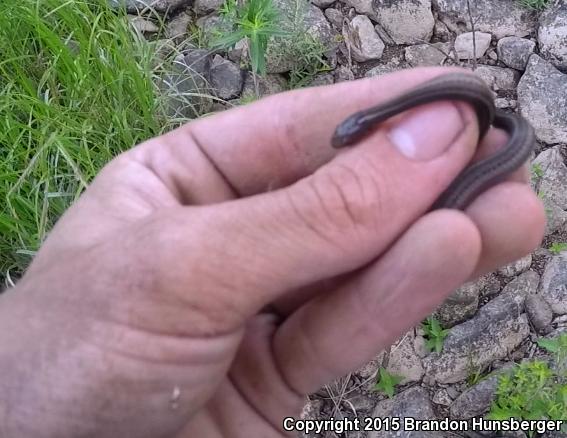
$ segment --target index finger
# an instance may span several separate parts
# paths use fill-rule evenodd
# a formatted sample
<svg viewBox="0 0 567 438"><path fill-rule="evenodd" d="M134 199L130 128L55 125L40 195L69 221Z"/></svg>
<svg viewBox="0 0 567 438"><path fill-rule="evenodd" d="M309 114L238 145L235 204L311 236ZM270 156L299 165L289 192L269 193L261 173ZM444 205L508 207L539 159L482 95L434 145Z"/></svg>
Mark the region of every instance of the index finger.
<svg viewBox="0 0 567 438"><path fill-rule="evenodd" d="M333 158L337 152L330 145L330 139L338 123L351 114L359 110L385 101L437 76L458 69L440 68L419 68L367 79L288 92L269 97L254 103L189 123L167 134L159 139L147 142L139 152L152 169L161 174L162 181L173 186L175 192L186 192L179 195L183 199L189 199L191 204L203 204L256 194L286 186L310 174Z"/></svg>

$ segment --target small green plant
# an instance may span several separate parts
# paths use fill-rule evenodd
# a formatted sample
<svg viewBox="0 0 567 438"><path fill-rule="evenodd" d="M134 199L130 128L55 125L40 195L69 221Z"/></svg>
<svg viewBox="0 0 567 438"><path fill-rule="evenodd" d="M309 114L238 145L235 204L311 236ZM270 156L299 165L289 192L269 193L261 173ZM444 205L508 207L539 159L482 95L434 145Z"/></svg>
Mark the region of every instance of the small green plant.
<svg viewBox="0 0 567 438"><path fill-rule="evenodd" d="M395 374L390 374L387 370L380 366L379 372L379 376L376 384L374 387L375 390L380 391L387 395L389 398L393 397L395 391L395 387L403 380L403 376L393 375Z"/></svg>
<svg viewBox="0 0 567 438"><path fill-rule="evenodd" d="M467 383L469 387L471 387L477 384L482 380L485 378L485 377L481 368L480 367L476 367L476 369L470 373L468 377L467 378Z"/></svg>
<svg viewBox="0 0 567 438"><path fill-rule="evenodd" d="M224 49L233 47L236 43L243 39L247 39L251 66L253 72L262 75L266 74L266 52L269 39L276 36L283 36L287 34L278 25L279 12L273 4L272 0L245 0L241 5L238 0L226 0L220 12L222 17L232 27L232 31L226 32L222 31L212 42L213 47L217 49Z"/></svg>
<svg viewBox="0 0 567 438"><path fill-rule="evenodd" d="M554 358L556 367L561 371L567 371L567 334L563 334L553 339L541 339L537 341L538 346L554 354Z"/></svg>
<svg viewBox="0 0 567 438"><path fill-rule="evenodd" d="M551 245L549 249L551 253L556 254L558 254L562 252L567 250L567 242L556 242Z"/></svg>
<svg viewBox="0 0 567 438"><path fill-rule="evenodd" d="M288 85L290 89L294 89L308 86L315 76L320 73L331 71L331 67L325 59L326 47L322 42L307 33L299 32L294 35L290 48L294 56L298 61L289 74L289 78Z"/></svg>
<svg viewBox="0 0 567 438"><path fill-rule="evenodd" d="M542 168L540 164L538 163L537 163L532 166L532 175L535 180L538 180L542 178L544 173Z"/></svg>
<svg viewBox="0 0 567 438"><path fill-rule="evenodd" d="M443 329L441 325L437 319L433 317L429 317L426 321L422 323L422 327L425 332L426 346L429 351L434 351L440 353L442 349L444 341L450 331L447 329Z"/></svg>
<svg viewBox="0 0 567 438"><path fill-rule="evenodd" d="M564 420L567 416L567 371L566 367L567 351L567 334L564 334L555 339L549 340L545 339L538 341L538 345L553 354L553 368L546 362L540 360L525 362L513 368L500 376L494 400L487 418L497 420L501 420L513 418L520 420ZM534 435L533 431L530 436Z"/></svg>
<svg viewBox="0 0 567 438"><path fill-rule="evenodd" d="M550 0L519 0L522 5L530 9L538 10L542 10L543 9L550 3Z"/></svg>

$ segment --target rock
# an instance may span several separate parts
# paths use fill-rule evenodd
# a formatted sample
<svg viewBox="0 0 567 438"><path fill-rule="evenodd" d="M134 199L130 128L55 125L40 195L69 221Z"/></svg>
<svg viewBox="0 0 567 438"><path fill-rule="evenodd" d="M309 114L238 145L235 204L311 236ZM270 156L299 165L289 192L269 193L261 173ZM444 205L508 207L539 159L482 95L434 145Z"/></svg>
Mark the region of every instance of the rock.
<svg viewBox="0 0 567 438"><path fill-rule="evenodd" d="M479 297L481 293L481 284L478 282L471 282L465 284L452 293L435 312L435 316L439 321L443 327L448 328L453 326L466 320L475 314L477 310L479 302Z"/></svg>
<svg viewBox="0 0 567 438"><path fill-rule="evenodd" d="M365 381L369 379L374 380L378 375L378 371L382 364L385 352L381 352L373 359L365 364L354 373Z"/></svg>
<svg viewBox="0 0 567 438"><path fill-rule="evenodd" d="M231 24L226 20L214 13L209 15L201 17L195 21L195 25L202 31L203 38L206 42L211 44L215 44L215 40L218 38L218 34L226 33L231 31Z"/></svg>
<svg viewBox="0 0 567 438"><path fill-rule="evenodd" d="M499 269L498 268L498 272L502 275L509 278L514 277L529 269L531 265L532 261L532 256L533 255L529 254L522 258Z"/></svg>
<svg viewBox="0 0 567 438"><path fill-rule="evenodd" d="M388 45L393 46L397 44L394 41L379 23L374 26L376 32L382 40L388 47Z"/></svg>
<svg viewBox="0 0 567 438"><path fill-rule="evenodd" d="M445 388L449 397L453 400L454 400L462 393L458 388L459 385L450 385Z"/></svg>
<svg viewBox="0 0 567 438"><path fill-rule="evenodd" d="M414 339L413 345L413 349L417 355L422 359L429 354L429 350L426 344L426 341L424 337L425 334L421 328L414 330L416 331L416 335Z"/></svg>
<svg viewBox="0 0 567 438"><path fill-rule="evenodd" d="M339 67L335 70L334 74L335 78L335 83L337 83L347 81L351 81L355 79L354 73L352 71L349 67L341 65L339 65Z"/></svg>
<svg viewBox="0 0 567 438"><path fill-rule="evenodd" d="M306 42L310 38L316 43L320 44L329 51L336 50L335 32L331 28L329 23L320 9L306 0L272 0L279 13L278 27L291 34L301 34ZM297 47L297 42L291 37L283 37L269 40L266 55L266 68L268 73L285 73L300 65L301 61L302 49Z"/></svg>
<svg viewBox="0 0 567 438"><path fill-rule="evenodd" d="M552 144L559 143L567 143L567 76L537 55L531 55L526 71L518 85L518 101L520 112L534 127L537 138L541 141Z"/></svg>
<svg viewBox="0 0 567 438"><path fill-rule="evenodd" d="M543 334L549 333L551 329L551 323L553 319L553 312L550 306L544 298L536 294L532 294L527 297L525 302L526 312L530 321L538 333Z"/></svg>
<svg viewBox="0 0 567 438"><path fill-rule="evenodd" d="M480 65L474 72L484 80L490 88L495 91L502 90L514 90L516 87L520 78L519 73L515 70L507 68L492 66Z"/></svg>
<svg viewBox="0 0 567 438"><path fill-rule="evenodd" d="M497 46L498 59L509 67L522 71L525 70L527 64L530 56L534 52L536 44L530 40L513 36L505 37L499 40Z"/></svg>
<svg viewBox="0 0 567 438"><path fill-rule="evenodd" d="M440 383L454 383L464 379L470 374L472 370L483 369L494 361L505 357L517 347L529 334L529 326L526 315L522 313L525 296L518 292L509 290L505 292L482 307L472 319L452 328L444 343L442 354L432 353L423 360L427 376Z"/></svg>
<svg viewBox="0 0 567 438"><path fill-rule="evenodd" d="M163 13L166 12L172 12L181 7L188 4L190 0L109 0L110 6L116 8L124 6L129 13L133 13L149 8L153 9L157 12Z"/></svg>
<svg viewBox="0 0 567 438"><path fill-rule="evenodd" d="M494 100L495 106L496 108L501 109L515 109L517 106L517 101L513 99L501 98L495 98Z"/></svg>
<svg viewBox="0 0 567 438"><path fill-rule="evenodd" d="M432 402L438 405L446 406L450 406L453 402L453 401L448 392L445 388L441 388L440 390L436 391L432 398Z"/></svg>
<svg viewBox="0 0 567 438"><path fill-rule="evenodd" d="M405 59L412 67L425 66L438 66L443 64L451 50L451 46L450 43L436 43L432 44L420 44L406 47L405 52Z"/></svg>
<svg viewBox="0 0 567 438"><path fill-rule="evenodd" d="M541 279L539 293L542 298L549 304L553 312L560 315L567 314L567 252L563 252L550 258L546 265Z"/></svg>
<svg viewBox="0 0 567 438"><path fill-rule="evenodd" d="M534 271L530 270L521 274L508 283L502 290L502 295L512 295L518 297L521 301L537 291L540 278L539 274Z"/></svg>
<svg viewBox="0 0 567 438"><path fill-rule="evenodd" d="M495 296L499 294L502 288L499 280L495 276L494 274L489 274L481 277L482 285L482 297L486 299L491 299L495 297Z"/></svg>
<svg viewBox="0 0 567 438"><path fill-rule="evenodd" d="M398 71L404 69L403 65L397 63L393 63L391 62L387 64L381 64L367 71L364 76L367 77L373 77L380 76Z"/></svg>
<svg viewBox="0 0 567 438"><path fill-rule="evenodd" d="M524 7L516 0L476 0L470 2L472 15L474 20L476 30L482 32L490 32L498 39L507 36L514 36L523 37L535 31L536 25L536 13ZM470 18L467 7L467 0L434 0L433 4L439 12L439 19L445 23L453 32L460 33L464 27L471 32Z"/></svg>
<svg viewBox="0 0 567 438"><path fill-rule="evenodd" d="M449 41L452 37L451 32L448 28L442 21L438 20L435 22L434 29L434 35L438 40L443 41Z"/></svg>
<svg viewBox="0 0 567 438"><path fill-rule="evenodd" d="M542 436L542 438L567 438L567 434L566 432L556 431L546 431ZM524 437L520 437L523 438L526 436L524 434Z"/></svg>
<svg viewBox="0 0 567 438"><path fill-rule="evenodd" d="M228 100L237 97L241 92L243 85L243 76L239 67L234 63L225 59L218 55L216 55L211 63L210 72L210 80L211 84L216 91L218 96L222 99Z"/></svg>
<svg viewBox="0 0 567 438"><path fill-rule="evenodd" d="M383 365L386 353L386 351L383 351L378 354L371 360L355 371L354 375L356 375L360 380L364 382L361 386L361 390L372 391L375 385L379 371L380 367Z"/></svg>
<svg viewBox="0 0 567 438"><path fill-rule="evenodd" d="M187 33L188 27L192 20L192 16L187 12L182 12L171 19L170 19L166 25L165 33L165 37L178 41L182 41L186 37Z"/></svg>
<svg viewBox="0 0 567 438"><path fill-rule="evenodd" d="M205 97L210 89L209 85L211 56L208 50L200 49L190 49L185 55L181 54L175 59L172 66L172 70L165 73L158 82L159 87L167 97L167 111L170 116L184 118L195 118L206 112L211 108L212 102L210 98Z"/></svg>
<svg viewBox="0 0 567 438"><path fill-rule="evenodd" d="M432 11L431 0L373 0L372 5L376 20L392 39L397 44L415 44L429 41L433 34L433 30L435 22Z"/></svg>
<svg viewBox="0 0 567 438"><path fill-rule="evenodd" d="M455 48L458 58L462 60L478 59L484 56L490 45L492 36L488 33L480 32L475 32L473 37L472 31L458 35L455 41ZM476 51L474 43L476 40Z"/></svg>
<svg viewBox="0 0 567 438"><path fill-rule="evenodd" d="M344 3L348 6L354 8L357 13L360 14L365 15L372 19L376 21L376 16L372 4L374 0L344 0Z"/></svg>
<svg viewBox="0 0 567 438"><path fill-rule="evenodd" d="M542 152L533 160L532 165L538 168L541 173L536 186L538 191L543 199L546 205L551 204L555 205L563 210L567 210L567 167L564 162L560 146L547 149Z"/></svg>
<svg viewBox="0 0 567 438"><path fill-rule="evenodd" d="M383 430L370 432L367 438L406 438L415 437L415 431L403 431L404 419L435 420L436 418L430 401L427 393L422 387L412 387L390 399L386 399L378 403L371 415L374 418L395 418L400 420L401 431L393 431ZM428 432L424 431L419 433L419 438L441 438L445 436L439 432Z"/></svg>
<svg viewBox="0 0 567 438"><path fill-rule="evenodd" d="M209 51L205 49L189 49L182 57L178 59L182 64L195 73L201 76L205 80L209 81L210 75L211 55Z"/></svg>
<svg viewBox="0 0 567 438"><path fill-rule="evenodd" d="M376 403L373 399L365 395L356 392L348 394L345 404L358 413L364 412L365 413L370 412L375 407Z"/></svg>
<svg viewBox="0 0 567 438"><path fill-rule="evenodd" d="M329 21L335 30L340 31L342 30L343 23L344 17L343 13L340 10L332 8L327 8L324 13L326 17Z"/></svg>
<svg viewBox="0 0 567 438"><path fill-rule="evenodd" d="M304 406L300 414L300 419L305 420L315 420L319 418L321 410L323 407L323 401L319 399L312 400L308 400Z"/></svg>
<svg viewBox="0 0 567 438"><path fill-rule="evenodd" d="M228 59L238 64L240 64L243 58L247 60L246 55L248 52L248 42L246 38L243 38L236 43L233 48L229 49L227 53Z"/></svg>
<svg viewBox="0 0 567 438"><path fill-rule="evenodd" d="M560 326L548 335L545 337L548 339L552 339L558 336L560 336L566 333L567 333L567 327L564 326L567 321L567 315L563 315L554 319L554 324L558 324Z"/></svg>
<svg viewBox="0 0 567 438"><path fill-rule="evenodd" d="M540 26L538 30L538 39L541 53L545 58L550 60L555 66L563 69L567 68L567 3L563 1L556 1L554 4L549 6L540 16Z"/></svg>
<svg viewBox="0 0 567 438"><path fill-rule="evenodd" d="M334 83L334 77L332 73L321 73L323 74L318 74L310 81L308 85L309 87L330 85Z"/></svg>
<svg viewBox="0 0 567 438"><path fill-rule="evenodd" d="M388 363L386 368L389 373L404 377L400 384L402 385L407 383L420 381L424 373L424 370L421 361L421 359L414 349L414 341L415 335L413 330L411 330L397 343L391 346Z"/></svg>
<svg viewBox="0 0 567 438"><path fill-rule="evenodd" d="M454 401L450 407L450 417L453 419L469 419L484 414L489 408L493 400L499 377L496 373L479 382L475 385L465 391Z"/></svg>
<svg viewBox="0 0 567 438"><path fill-rule="evenodd" d="M357 15L348 25L343 27L343 35L347 44L350 48L354 60L358 62L363 62L374 59L380 59L386 46L376 32L369 18L364 15Z"/></svg>
<svg viewBox="0 0 567 438"><path fill-rule="evenodd" d="M128 15L128 20L133 27L140 33L157 33L160 29L154 22L143 17L139 16Z"/></svg>
<svg viewBox="0 0 567 438"><path fill-rule="evenodd" d="M197 15L205 15L214 12L218 11L224 3L224 0L194 0L194 7L193 5L194 10Z"/></svg>
<svg viewBox="0 0 567 438"><path fill-rule="evenodd" d="M545 209L546 217L547 221L545 231L545 236L549 236L550 234L554 233L564 227L567 223L567 212L552 202L543 197L543 201Z"/></svg>
<svg viewBox="0 0 567 438"><path fill-rule="evenodd" d="M246 72L244 84L241 95L241 99L247 100L251 100L285 91L287 88L287 81L283 76L276 74L269 74L264 76L254 75L250 72ZM256 95L256 88L254 84L254 76L256 77L258 88L259 96Z"/></svg>
<svg viewBox="0 0 567 438"><path fill-rule="evenodd" d="M333 4L336 0L312 0L312 3L318 7L322 9L326 8Z"/></svg>

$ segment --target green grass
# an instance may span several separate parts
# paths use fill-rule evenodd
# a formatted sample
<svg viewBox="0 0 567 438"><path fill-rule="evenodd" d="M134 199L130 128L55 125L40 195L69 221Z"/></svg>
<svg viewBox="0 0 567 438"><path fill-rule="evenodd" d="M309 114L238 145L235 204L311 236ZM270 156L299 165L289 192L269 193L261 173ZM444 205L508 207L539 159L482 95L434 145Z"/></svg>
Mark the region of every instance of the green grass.
<svg viewBox="0 0 567 438"><path fill-rule="evenodd" d="M541 10L545 8L546 6L550 4L550 0L519 0L520 4L528 8L536 10Z"/></svg>
<svg viewBox="0 0 567 438"><path fill-rule="evenodd" d="M176 123L166 118L164 101L153 81L158 66L153 46L134 32L122 13L109 8L105 1L53 0L4 0L0 19L0 185L0 274L23 271L55 222L107 162L121 152L146 139L159 134Z"/></svg>

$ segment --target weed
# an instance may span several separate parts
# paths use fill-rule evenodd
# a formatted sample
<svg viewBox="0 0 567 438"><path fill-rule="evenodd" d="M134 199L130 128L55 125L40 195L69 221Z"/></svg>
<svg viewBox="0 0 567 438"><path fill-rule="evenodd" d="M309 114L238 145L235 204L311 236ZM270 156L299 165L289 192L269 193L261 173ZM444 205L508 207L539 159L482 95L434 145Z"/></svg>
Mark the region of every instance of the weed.
<svg viewBox="0 0 567 438"><path fill-rule="evenodd" d="M546 362L538 360L520 364L500 376L496 394L487 418L497 420L507 420L511 418L526 420L561 420L567 418L567 371L566 367L567 349L567 333L556 338L551 340L542 340L538 342L539 346L553 353L555 365L553 368Z"/></svg>
<svg viewBox="0 0 567 438"><path fill-rule="evenodd" d="M559 371L567 371L567 334L563 334L553 339L541 339L537 341L538 346L554 354L554 358L556 367Z"/></svg>
<svg viewBox="0 0 567 438"><path fill-rule="evenodd" d="M382 392L390 398L394 396L395 388L403 379L403 377L392 374L382 367L380 367L379 372L379 377L374 389Z"/></svg>
<svg viewBox="0 0 567 438"><path fill-rule="evenodd" d="M567 242L556 242L551 245L549 249L551 253L556 254L558 254L562 252L567 250Z"/></svg>
<svg viewBox="0 0 567 438"><path fill-rule="evenodd" d="M422 323L422 327L425 332L426 346L429 351L434 351L440 353L442 349L444 341L450 331L447 329L443 329L437 319L433 317L429 317L426 321Z"/></svg>
<svg viewBox="0 0 567 438"><path fill-rule="evenodd" d="M315 76L320 73L327 72L332 70L324 56L326 49L325 45L308 33L296 33L290 47L293 53L294 58L299 60L289 73L289 78L288 85L290 89L294 89L308 86Z"/></svg>
<svg viewBox="0 0 567 438"><path fill-rule="evenodd" d="M268 42L271 37L288 35L280 27L278 23L279 13L273 4L272 0L245 0L241 5L238 0L226 0L220 12L226 22L231 23L232 32L223 32L215 38L212 44L215 49L224 49L233 47L238 42L243 39L247 40L252 72L262 75L266 74L266 53Z"/></svg>
<svg viewBox="0 0 567 438"><path fill-rule="evenodd" d="M542 168L540 164L538 163L537 163L532 166L532 177L536 180L540 180L543 176L544 173Z"/></svg>

